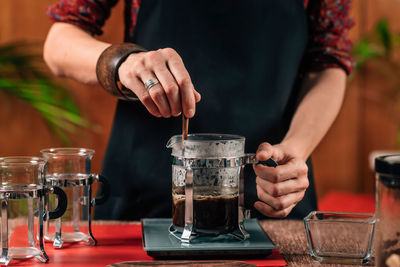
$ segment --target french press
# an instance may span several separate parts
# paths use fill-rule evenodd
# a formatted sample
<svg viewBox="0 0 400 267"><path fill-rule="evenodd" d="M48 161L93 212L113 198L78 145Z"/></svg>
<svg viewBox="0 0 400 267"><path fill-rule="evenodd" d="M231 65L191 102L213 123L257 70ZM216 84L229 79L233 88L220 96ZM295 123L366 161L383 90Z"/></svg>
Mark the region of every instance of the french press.
<svg viewBox="0 0 400 267"><path fill-rule="evenodd" d="M249 235L244 227L244 220L249 217L249 213L244 207L244 174L243 169L246 164L260 163L270 166L277 166L276 162L272 159L265 162L258 162L254 154L244 154L245 138L237 135L215 134L189 134L186 140L182 140L182 135L173 136L168 142L167 147L172 149L172 212L173 222L169 231L183 243L189 243L193 238L203 235L219 235L228 234L242 240L248 239Z"/></svg>
<svg viewBox="0 0 400 267"><path fill-rule="evenodd" d="M67 204L66 194L60 188L47 185L44 179L45 166L45 160L37 157L4 157L0 159L0 173L1 183L0 190L1 212L1 243L2 249L0 263L7 265L13 259L37 258L42 262L47 262L49 259L44 249L43 224L43 219L55 219L61 216L65 211ZM8 226L8 219L11 211L12 217L16 216L13 207L18 207L18 213L25 213L17 215L23 215L27 222L27 231L25 240L17 246L10 246L8 236L9 231ZM50 193L54 193L60 199L59 203L54 211L49 211L44 208L44 197L48 197Z"/></svg>
<svg viewBox="0 0 400 267"><path fill-rule="evenodd" d="M78 242L82 241L87 242L92 245L96 245L97 241L93 235L91 227L91 220L92 208L105 202L109 194L109 184L105 177L101 175L91 173L91 161L95 151L90 149L82 148L51 148L40 150L41 154L47 161L47 170L45 178L48 184L58 186L64 189L69 199L66 213L62 217L55 220L47 220L45 225L44 234L45 239L53 242L53 246L61 248L64 242ZM92 198L92 186L94 182L99 182L103 184L102 189L103 195L96 198ZM56 198L45 197L45 205L50 208L55 205L60 201ZM72 225L72 228L68 228L68 224Z"/></svg>

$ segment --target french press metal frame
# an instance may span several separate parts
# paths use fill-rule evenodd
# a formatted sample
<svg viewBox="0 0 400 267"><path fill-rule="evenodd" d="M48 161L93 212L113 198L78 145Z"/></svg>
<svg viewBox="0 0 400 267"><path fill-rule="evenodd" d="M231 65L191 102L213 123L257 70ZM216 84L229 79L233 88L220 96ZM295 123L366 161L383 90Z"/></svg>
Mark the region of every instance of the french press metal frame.
<svg viewBox="0 0 400 267"><path fill-rule="evenodd" d="M172 165L184 167L186 171L185 176L185 225L180 236L178 231L172 224L169 230L172 235L179 239L182 243L187 244L191 242L197 235L194 228L193 221L193 169L202 168L227 168L240 167L240 172L238 188L239 197L238 198L238 230L229 234L241 240L249 239L249 235L244 226L244 221L250 217L249 210L246 210L244 206L244 174L243 167L247 164L261 164L272 167L276 167L278 164L271 158L266 161L258 161L255 154L246 154L239 157L223 157L208 159L192 158L188 158L177 156L172 156Z"/></svg>
<svg viewBox="0 0 400 267"><path fill-rule="evenodd" d="M0 189L1 213L1 254L0 263L7 266L13 258L9 256L8 221L8 201L11 199L27 199L28 203L28 242L31 247L35 247L37 241L42 254L34 256L34 257L42 262L47 262L49 258L45 251L44 245L43 222L47 219L55 219L61 217L64 213L67 207L67 198L65 192L60 188L47 185L44 179L43 171L40 173L42 184L34 184L19 186L1 186ZM48 209L44 209L44 197L50 193L57 195L60 201L54 211L49 211ZM34 236L34 217L38 217L38 230L36 238ZM38 210L34 211L34 198L36 198L38 203ZM44 171L46 168L44 165Z"/></svg>
<svg viewBox="0 0 400 267"><path fill-rule="evenodd" d="M75 232L79 232L79 222L80 220L79 207L81 203L84 219L88 221L88 231L89 235L87 239L81 241L85 241L92 245L96 245L97 241L92 233L91 224L91 217L92 207L103 204L108 199L110 192L110 186L108 180L104 176L96 174L89 174L88 176L77 179L62 179L58 178L54 179L52 178L46 179L49 184L53 186L64 187L72 187L73 193L73 201L72 199L73 207L73 228ZM53 245L55 247L61 248L64 242L62 239L62 217L56 219L55 226L55 235ZM102 195L92 199L92 184L97 181L103 183L102 191ZM79 197L79 189L83 186L83 196ZM47 222L46 226L47 234L49 231L49 222ZM46 199L46 203L49 204L49 199ZM56 199L56 205L59 200Z"/></svg>
<svg viewBox="0 0 400 267"><path fill-rule="evenodd" d="M47 262L49 258L46 253L44 248L43 229L44 210L43 207L43 185L28 185L23 187L25 188L21 192L17 192L13 189L8 189L3 187L0 189L1 209L1 234L2 238L1 242L2 250L0 262L1 264L8 265L12 258L8 254L9 249L8 242L9 244L8 233L8 200L13 199L27 199L28 203L28 229L29 233L34 233L33 229L34 227L33 220L34 214L33 199L36 198L38 199L38 204L39 208L38 212L39 226L38 237L39 247L43 255L34 256L42 262ZM30 246L34 247L36 242L33 234L29 234L28 239ZM14 193L10 193L11 190Z"/></svg>

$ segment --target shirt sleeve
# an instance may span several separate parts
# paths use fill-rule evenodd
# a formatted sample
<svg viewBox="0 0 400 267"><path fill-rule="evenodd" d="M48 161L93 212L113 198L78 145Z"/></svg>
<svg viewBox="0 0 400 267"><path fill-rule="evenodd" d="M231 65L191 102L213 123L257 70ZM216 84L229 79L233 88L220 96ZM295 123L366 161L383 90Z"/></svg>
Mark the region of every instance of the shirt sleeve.
<svg viewBox="0 0 400 267"><path fill-rule="evenodd" d="M307 8L309 33L309 40L304 59L304 71L317 71L329 68L339 67L345 70L349 75L354 67L354 62L350 54L352 44L351 40L347 38L347 33L354 24L353 20L349 16L351 0L309 0Z"/></svg>
<svg viewBox="0 0 400 267"><path fill-rule="evenodd" d="M60 0L59 2L52 5L47 8L46 13L53 21L58 22L64 22L69 23L75 25L84 30L92 34L102 34L101 28L104 24L105 20L110 16L110 11L113 6L119 1L117 0Z"/></svg>

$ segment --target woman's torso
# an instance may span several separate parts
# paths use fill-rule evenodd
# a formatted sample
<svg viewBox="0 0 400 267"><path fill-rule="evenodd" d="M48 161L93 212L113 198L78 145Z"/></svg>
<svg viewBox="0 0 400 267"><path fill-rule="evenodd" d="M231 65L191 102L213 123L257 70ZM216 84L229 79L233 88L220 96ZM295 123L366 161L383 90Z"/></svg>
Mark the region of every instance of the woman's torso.
<svg viewBox="0 0 400 267"><path fill-rule="evenodd" d="M182 58L196 89L202 94L202 100L197 104L195 117L190 120L189 131L193 133L206 132L239 134L246 137L246 152L255 152L261 142L279 143L287 131L295 106L297 91L296 81L299 67L307 41L307 27L303 1L287 1L261 0L243 1L223 0L219 1L155 0L142 0L133 38L129 40L151 50L168 47L175 49ZM171 217L171 175L170 152L165 146L170 137L180 132L181 122L180 118L165 119L152 117L140 102L129 102L119 101L106 157L104 163L103 172L113 183L111 198L105 206L96 208L96 217L106 219L139 219L143 217ZM246 187L246 202L250 205L256 198L254 175L251 170L247 170ZM312 188L304 200L315 202L315 196ZM299 217L309 211L294 211Z"/></svg>

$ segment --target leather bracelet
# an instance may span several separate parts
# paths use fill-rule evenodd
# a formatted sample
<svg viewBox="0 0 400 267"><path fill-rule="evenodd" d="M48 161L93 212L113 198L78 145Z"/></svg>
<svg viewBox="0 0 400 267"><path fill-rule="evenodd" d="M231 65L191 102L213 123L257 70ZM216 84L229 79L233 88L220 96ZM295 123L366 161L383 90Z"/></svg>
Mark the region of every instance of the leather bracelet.
<svg viewBox="0 0 400 267"><path fill-rule="evenodd" d="M114 44L109 47L103 51L98 60L96 66L96 72L97 78L101 86L108 92L120 99L127 100L138 100L137 96L130 90L126 88L120 83L118 74L118 70L120 66L130 54L142 52L146 52L145 49L137 45L130 43L123 43L119 44Z"/></svg>

